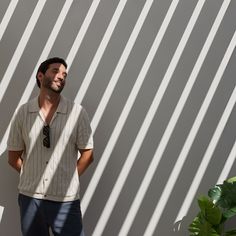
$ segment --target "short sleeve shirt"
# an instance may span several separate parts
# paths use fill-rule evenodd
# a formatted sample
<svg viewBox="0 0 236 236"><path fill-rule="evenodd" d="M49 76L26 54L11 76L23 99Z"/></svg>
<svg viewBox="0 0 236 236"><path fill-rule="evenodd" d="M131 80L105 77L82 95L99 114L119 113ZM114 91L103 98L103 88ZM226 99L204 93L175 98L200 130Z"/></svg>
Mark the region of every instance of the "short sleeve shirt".
<svg viewBox="0 0 236 236"><path fill-rule="evenodd" d="M8 150L15 151L24 150L22 157L23 163L20 175L19 188L19 192L25 195L37 198L58 201L69 201L79 199L79 192L80 188L79 179L77 168L77 161L79 157L79 149L93 149L93 144L92 131L87 113L83 107L61 96L58 107L49 125L50 129L50 147L48 148L43 145L43 140L45 136L43 133L43 128L46 124L43 116L40 111L38 103L38 97L21 106L18 111L12 122L7 144Z"/></svg>

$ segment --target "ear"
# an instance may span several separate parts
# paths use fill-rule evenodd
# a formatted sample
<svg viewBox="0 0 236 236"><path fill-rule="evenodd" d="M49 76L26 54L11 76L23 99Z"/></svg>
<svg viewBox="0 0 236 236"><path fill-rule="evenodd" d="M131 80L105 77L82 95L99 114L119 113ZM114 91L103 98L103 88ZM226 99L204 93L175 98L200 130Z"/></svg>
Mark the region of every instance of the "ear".
<svg viewBox="0 0 236 236"><path fill-rule="evenodd" d="M37 77L40 82L41 82L42 79L44 75L42 72L38 72Z"/></svg>
<svg viewBox="0 0 236 236"><path fill-rule="evenodd" d="M42 78L43 77L43 73L42 72L38 72L37 76L38 78Z"/></svg>
<svg viewBox="0 0 236 236"><path fill-rule="evenodd" d="M41 86L44 74L42 72L38 72L36 77L37 81L36 79L38 87L41 88Z"/></svg>

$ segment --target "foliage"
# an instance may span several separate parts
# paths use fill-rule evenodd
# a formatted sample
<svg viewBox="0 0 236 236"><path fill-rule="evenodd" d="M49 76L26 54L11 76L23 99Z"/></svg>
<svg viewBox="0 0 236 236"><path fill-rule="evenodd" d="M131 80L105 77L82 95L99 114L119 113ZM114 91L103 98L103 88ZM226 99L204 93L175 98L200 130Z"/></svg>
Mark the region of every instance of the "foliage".
<svg viewBox="0 0 236 236"><path fill-rule="evenodd" d="M200 211L189 226L190 236L236 236L236 229L231 230L224 233L224 225L227 220L232 217L236 215L236 176L227 180L223 184L219 184L208 190L208 196L200 196L198 199L198 203Z"/></svg>

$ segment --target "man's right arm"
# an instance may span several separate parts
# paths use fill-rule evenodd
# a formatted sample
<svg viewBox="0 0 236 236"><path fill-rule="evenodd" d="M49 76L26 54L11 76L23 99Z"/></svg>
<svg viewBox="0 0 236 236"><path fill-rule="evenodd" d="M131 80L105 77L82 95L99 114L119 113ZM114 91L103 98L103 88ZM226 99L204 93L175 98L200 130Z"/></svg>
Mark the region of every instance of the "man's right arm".
<svg viewBox="0 0 236 236"><path fill-rule="evenodd" d="M13 167L14 169L20 173L21 168L23 163L23 161L21 157L23 152L23 150L19 151L8 151L8 161L9 165Z"/></svg>

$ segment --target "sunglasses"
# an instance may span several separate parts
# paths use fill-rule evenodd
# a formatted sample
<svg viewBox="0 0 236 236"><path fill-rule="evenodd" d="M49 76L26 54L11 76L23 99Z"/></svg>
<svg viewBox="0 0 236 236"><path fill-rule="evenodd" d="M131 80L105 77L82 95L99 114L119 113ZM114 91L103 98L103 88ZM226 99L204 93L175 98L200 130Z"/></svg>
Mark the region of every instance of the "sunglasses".
<svg viewBox="0 0 236 236"><path fill-rule="evenodd" d="M43 135L45 135L44 139L43 140L43 146L47 147L45 148L50 148L50 129L49 125L47 125L43 127Z"/></svg>

